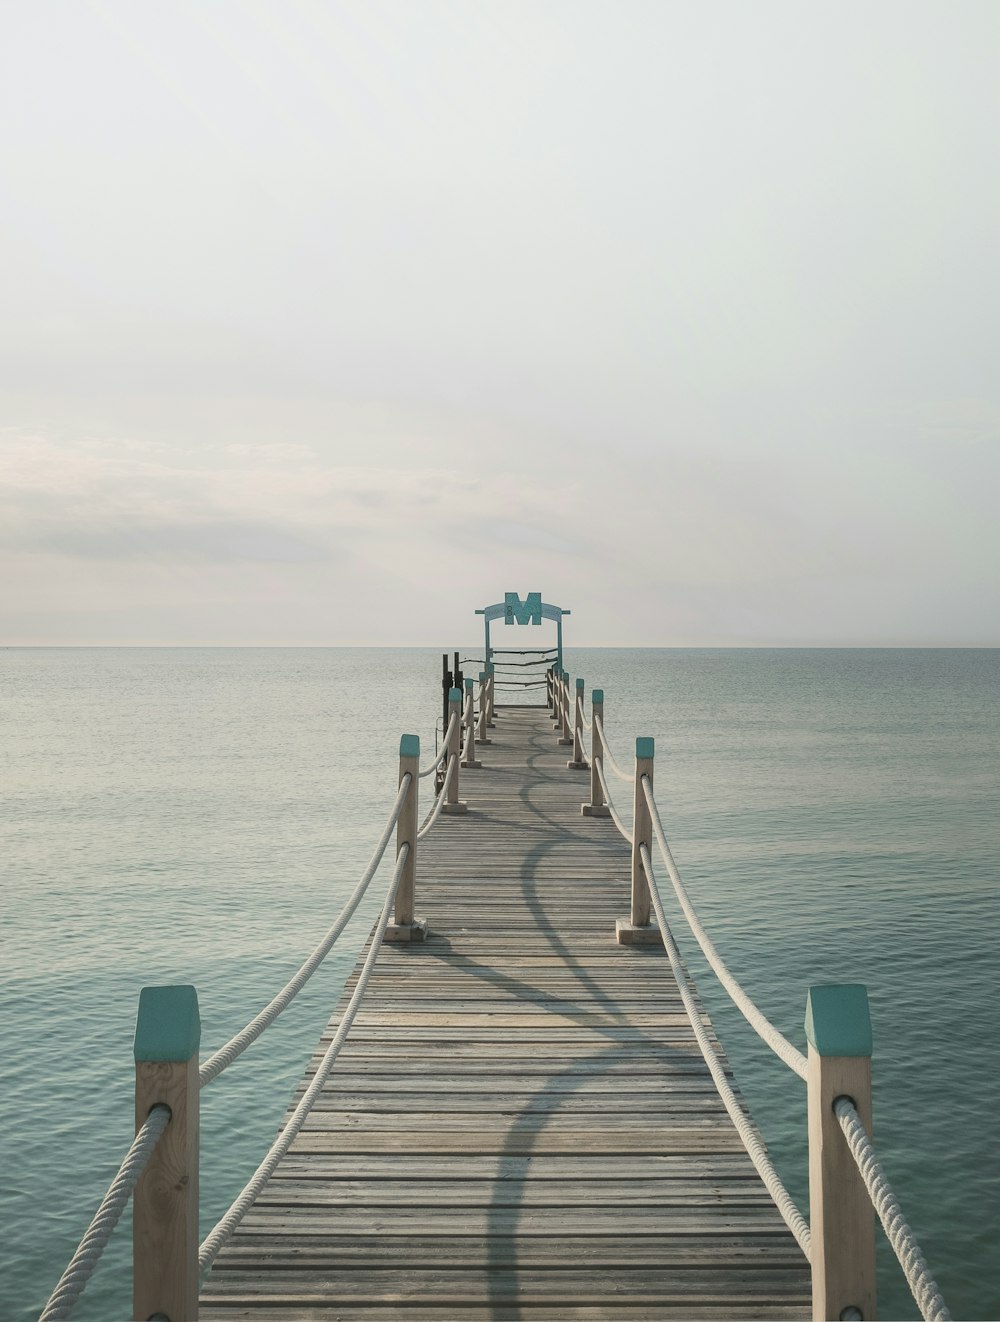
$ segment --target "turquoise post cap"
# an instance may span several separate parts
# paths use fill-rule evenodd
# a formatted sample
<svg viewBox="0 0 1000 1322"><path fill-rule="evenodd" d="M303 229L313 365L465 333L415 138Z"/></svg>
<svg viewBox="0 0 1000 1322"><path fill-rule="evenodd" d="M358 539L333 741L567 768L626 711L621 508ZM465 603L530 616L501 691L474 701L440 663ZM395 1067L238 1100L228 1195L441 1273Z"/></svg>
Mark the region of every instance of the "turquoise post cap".
<svg viewBox="0 0 1000 1322"><path fill-rule="evenodd" d="M466 677L464 680L464 684L466 691L471 691L473 687L474 682L471 677Z"/></svg>
<svg viewBox="0 0 1000 1322"><path fill-rule="evenodd" d="M495 671L495 664L491 660L486 663L487 674L493 675Z"/></svg>
<svg viewBox="0 0 1000 1322"><path fill-rule="evenodd" d="M653 737L636 737L635 755L637 759L650 759L654 758L654 746L655 742Z"/></svg>
<svg viewBox="0 0 1000 1322"><path fill-rule="evenodd" d="M585 688L585 683L583 678L576 678L576 689L581 691Z"/></svg>
<svg viewBox="0 0 1000 1322"><path fill-rule="evenodd" d="M564 670L562 673L562 679L568 683L569 677L570 679L569 672Z"/></svg>
<svg viewBox="0 0 1000 1322"><path fill-rule="evenodd" d="M870 1057L873 1049L873 1035L866 987L862 984L815 985L808 990L805 1029L808 1041L822 1057Z"/></svg>
<svg viewBox="0 0 1000 1322"><path fill-rule="evenodd" d="M479 672L479 681L481 682L485 681L488 677L488 672L484 670Z"/></svg>
<svg viewBox="0 0 1000 1322"><path fill-rule="evenodd" d="M460 689L452 687L449 691L449 702L460 702L462 697L462 693Z"/></svg>
<svg viewBox="0 0 1000 1322"><path fill-rule="evenodd" d="M420 740L418 735L412 734L403 734L400 739L399 753L400 757L419 757L420 753Z"/></svg>
<svg viewBox="0 0 1000 1322"><path fill-rule="evenodd" d="M186 1062L199 1052L201 1027L196 989L191 985L145 986L140 991L134 1041L134 1058L136 1062Z"/></svg>
<svg viewBox="0 0 1000 1322"><path fill-rule="evenodd" d="M592 703L598 704L603 704L604 698L604 694L603 689L593 689L591 695Z"/></svg>

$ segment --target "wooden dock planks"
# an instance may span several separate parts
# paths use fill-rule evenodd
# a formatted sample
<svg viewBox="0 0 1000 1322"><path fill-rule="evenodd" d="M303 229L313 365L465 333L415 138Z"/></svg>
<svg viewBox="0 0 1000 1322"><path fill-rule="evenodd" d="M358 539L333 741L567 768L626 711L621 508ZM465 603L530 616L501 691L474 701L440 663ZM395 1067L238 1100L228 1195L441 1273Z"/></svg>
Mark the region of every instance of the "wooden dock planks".
<svg viewBox="0 0 1000 1322"><path fill-rule="evenodd" d="M711 1083L662 950L615 944L614 918L628 915L629 853L610 820L580 816L589 777L568 769L545 708L501 708L482 770L462 771L461 789L469 814L442 818L418 849L416 910L431 932L423 945L384 947L347 1043L303 1131L202 1287L201 1316L207 1322L235 1319L507 1319L805 1318L810 1314L808 1267L754 1171ZM307 1080L341 1015L339 1007L307 1072Z"/></svg>

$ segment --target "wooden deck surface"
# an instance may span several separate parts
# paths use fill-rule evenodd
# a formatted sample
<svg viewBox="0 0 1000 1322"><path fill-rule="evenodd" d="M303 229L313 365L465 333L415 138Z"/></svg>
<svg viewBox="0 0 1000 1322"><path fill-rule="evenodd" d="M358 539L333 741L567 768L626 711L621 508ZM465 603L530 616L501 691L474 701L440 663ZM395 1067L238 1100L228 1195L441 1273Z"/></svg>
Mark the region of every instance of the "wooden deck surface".
<svg viewBox="0 0 1000 1322"><path fill-rule="evenodd" d="M418 850L417 910L431 930L425 945L384 946L350 1037L304 1130L217 1263L203 1289L201 1318L208 1322L234 1319L490 1319L805 1318L810 1314L808 1267L747 1158L703 1064L663 950L617 946L613 923L628 910L629 851L610 821L580 816L590 776L569 770L544 708L500 708L482 770L462 770L461 790L469 815L442 817ZM333 1031L329 1027L306 1078Z"/></svg>

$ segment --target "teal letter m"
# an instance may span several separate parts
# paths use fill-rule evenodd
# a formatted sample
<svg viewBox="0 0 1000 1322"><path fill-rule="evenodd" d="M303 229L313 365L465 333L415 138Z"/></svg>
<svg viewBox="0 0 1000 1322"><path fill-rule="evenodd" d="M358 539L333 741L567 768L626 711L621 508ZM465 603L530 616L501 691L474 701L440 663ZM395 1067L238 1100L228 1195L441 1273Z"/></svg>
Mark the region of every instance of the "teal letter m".
<svg viewBox="0 0 1000 1322"><path fill-rule="evenodd" d="M528 593L523 603L517 593L507 592L505 596L505 624L517 623L521 625L528 624L540 625L542 620L542 601L540 592Z"/></svg>

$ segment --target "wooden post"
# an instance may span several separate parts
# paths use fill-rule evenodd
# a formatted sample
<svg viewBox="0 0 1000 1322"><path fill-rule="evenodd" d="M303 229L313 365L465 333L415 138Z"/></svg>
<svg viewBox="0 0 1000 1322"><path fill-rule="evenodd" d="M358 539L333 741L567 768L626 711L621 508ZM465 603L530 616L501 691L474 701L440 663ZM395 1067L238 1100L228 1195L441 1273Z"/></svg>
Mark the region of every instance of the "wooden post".
<svg viewBox="0 0 1000 1322"><path fill-rule="evenodd" d="M581 770L590 770L590 765L585 756L583 745L583 710L585 681L581 678L577 678L575 682L575 695L573 725L573 757L567 764L568 769Z"/></svg>
<svg viewBox="0 0 1000 1322"><path fill-rule="evenodd" d="M598 763L603 768L603 743L598 726L599 722L603 725L604 694L602 689L593 689L592 693L591 770L590 784L591 796L590 802L581 804L582 815L606 817L611 814L607 806L598 774Z"/></svg>
<svg viewBox="0 0 1000 1322"><path fill-rule="evenodd" d="M487 725L490 728L495 728L495 664L491 661L487 663L488 685L488 702Z"/></svg>
<svg viewBox="0 0 1000 1322"><path fill-rule="evenodd" d="M402 784L403 777L409 772L411 779L410 789L397 821L396 846L397 859L404 843L410 846L397 888L394 909L394 921L386 926L384 940L390 942L424 941L426 934L426 925L414 917L417 838L419 811L418 775L419 771L420 741L418 735L404 734L400 738L398 784Z"/></svg>
<svg viewBox="0 0 1000 1322"><path fill-rule="evenodd" d="M656 922L650 922L651 899L640 855L640 848L643 844L650 850L652 845L652 820L641 783L644 776L653 782L654 738L640 736L636 741L636 756L634 782L633 841L631 855L631 905L629 921L617 920L616 933L619 944L662 944L662 937Z"/></svg>
<svg viewBox="0 0 1000 1322"><path fill-rule="evenodd" d="M546 682L547 694L546 703L551 712L554 705L553 680L553 672L550 666L546 671Z"/></svg>
<svg viewBox="0 0 1000 1322"><path fill-rule="evenodd" d="M851 1097L866 1131L872 1133L871 1071L872 1033L867 994L863 984L812 986L808 994L805 1027L809 1045L807 1071L812 1297L813 1322L843 1318L846 1309L855 1308L866 1322L876 1316L874 1209L832 1106L839 1096Z"/></svg>
<svg viewBox="0 0 1000 1322"><path fill-rule="evenodd" d="M487 734L489 699L489 677L487 671L480 671L479 676L479 688L478 692L479 710L477 737L477 742L484 745L488 745L492 743Z"/></svg>
<svg viewBox="0 0 1000 1322"><path fill-rule="evenodd" d="M559 740L560 745L572 745L573 739L570 730L570 719L571 703L568 672L563 672L561 682L561 699L560 710L561 732Z"/></svg>
<svg viewBox="0 0 1000 1322"><path fill-rule="evenodd" d="M135 1075L135 1124L137 1133L156 1104L169 1106L172 1118L137 1183L133 1197L133 1318L163 1317L172 1322L198 1322L199 1146L199 1067L200 1021L196 989L190 985L145 987L141 990L134 1039Z"/></svg>
<svg viewBox="0 0 1000 1322"><path fill-rule="evenodd" d="M447 730L453 714L457 717L448 742L448 752L445 765L446 771L454 755L456 762L445 801L442 806L442 813L459 814L467 812L467 803L459 799L459 789L461 750L461 736L462 694L460 689L452 688L449 693Z"/></svg>
<svg viewBox="0 0 1000 1322"><path fill-rule="evenodd" d="M476 737L474 704L473 697L474 681L470 677L465 679L464 683L467 714L465 718L465 737L462 766L466 768L477 769L482 768L482 762L476 759Z"/></svg>
<svg viewBox="0 0 1000 1322"><path fill-rule="evenodd" d="M552 703L551 718L555 727L560 727L562 723L562 699L563 693L562 672L555 669L552 672Z"/></svg>

